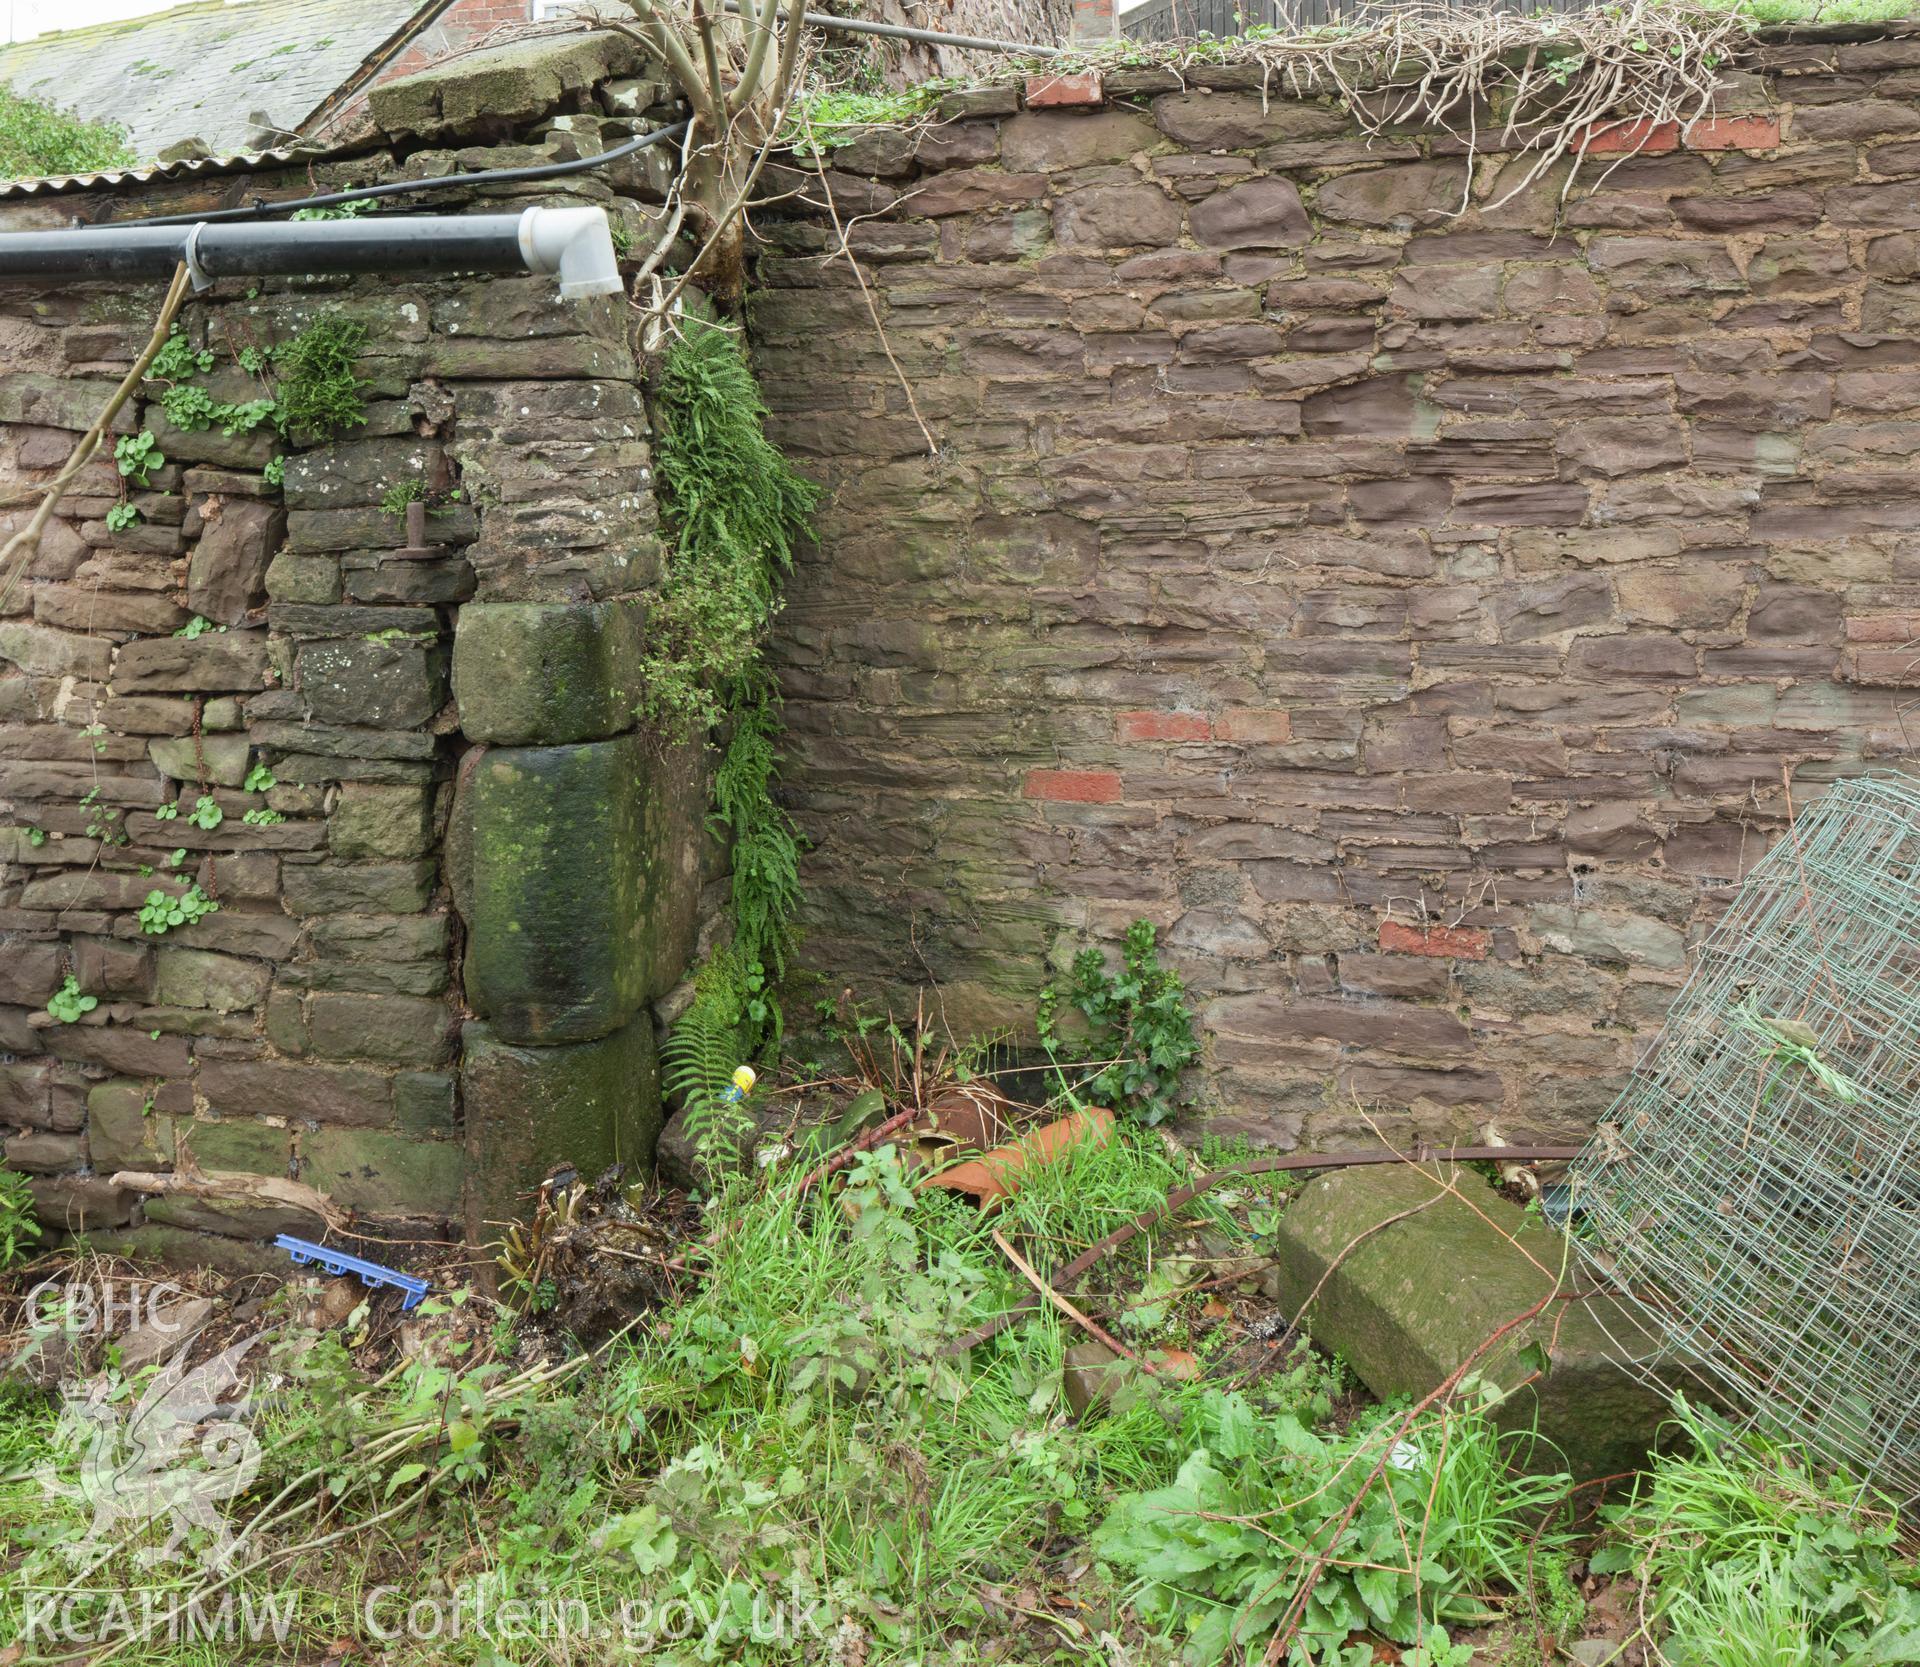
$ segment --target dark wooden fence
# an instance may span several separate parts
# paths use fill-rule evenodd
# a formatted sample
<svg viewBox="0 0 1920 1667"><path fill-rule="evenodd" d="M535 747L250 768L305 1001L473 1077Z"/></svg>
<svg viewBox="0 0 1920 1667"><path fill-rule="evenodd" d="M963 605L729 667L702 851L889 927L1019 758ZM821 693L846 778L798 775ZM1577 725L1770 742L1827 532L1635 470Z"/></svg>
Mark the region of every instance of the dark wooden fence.
<svg viewBox="0 0 1920 1667"><path fill-rule="evenodd" d="M1221 37L1240 34L1248 26L1275 26L1285 21L1297 26L1313 26L1342 20L1358 9L1348 0L1295 0L1283 8L1274 0L1152 0L1121 17L1122 34L1135 39L1166 40L1206 34ZM1582 10L1591 0L1468 0L1477 7L1528 13Z"/></svg>

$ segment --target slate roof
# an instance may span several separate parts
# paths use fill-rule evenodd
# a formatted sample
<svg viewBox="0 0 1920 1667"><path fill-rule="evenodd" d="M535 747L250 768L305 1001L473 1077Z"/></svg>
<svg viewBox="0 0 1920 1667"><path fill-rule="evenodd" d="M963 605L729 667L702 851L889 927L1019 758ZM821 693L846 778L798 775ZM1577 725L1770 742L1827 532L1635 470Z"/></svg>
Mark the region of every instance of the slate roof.
<svg viewBox="0 0 1920 1667"><path fill-rule="evenodd" d="M147 162L168 146L191 137L203 140L215 155L283 146L313 110L422 15L443 10L445 0L202 0L164 12L47 35L0 49L0 78L17 93L126 129L135 155Z"/></svg>

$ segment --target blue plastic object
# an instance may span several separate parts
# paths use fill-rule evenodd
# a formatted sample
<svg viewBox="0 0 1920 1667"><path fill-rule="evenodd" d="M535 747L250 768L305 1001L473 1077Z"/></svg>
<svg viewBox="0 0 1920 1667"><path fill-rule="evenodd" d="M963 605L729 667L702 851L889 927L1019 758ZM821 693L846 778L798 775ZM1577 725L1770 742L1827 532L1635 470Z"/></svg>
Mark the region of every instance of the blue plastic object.
<svg viewBox="0 0 1920 1667"><path fill-rule="evenodd" d="M276 1246L287 1251L295 1264L303 1266L317 1263L328 1273L336 1276L351 1273L371 1288L392 1287L403 1292L402 1310L412 1310L429 1290L429 1282L339 1250L282 1233L273 1240Z"/></svg>

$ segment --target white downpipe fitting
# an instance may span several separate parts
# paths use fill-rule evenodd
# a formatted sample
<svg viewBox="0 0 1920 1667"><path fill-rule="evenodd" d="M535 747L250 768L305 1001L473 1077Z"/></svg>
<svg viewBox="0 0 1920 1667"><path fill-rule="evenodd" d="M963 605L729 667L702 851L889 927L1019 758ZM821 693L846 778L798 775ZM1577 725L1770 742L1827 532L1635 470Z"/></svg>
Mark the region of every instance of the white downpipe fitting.
<svg viewBox="0 0 1920 1667"><path fill-rule="evenodd" d="M593 207L548 208L531 207L520 216L518 232L521 252L528 271L558 275L562 300L621 293L624 288L605 210Z"/></svg>

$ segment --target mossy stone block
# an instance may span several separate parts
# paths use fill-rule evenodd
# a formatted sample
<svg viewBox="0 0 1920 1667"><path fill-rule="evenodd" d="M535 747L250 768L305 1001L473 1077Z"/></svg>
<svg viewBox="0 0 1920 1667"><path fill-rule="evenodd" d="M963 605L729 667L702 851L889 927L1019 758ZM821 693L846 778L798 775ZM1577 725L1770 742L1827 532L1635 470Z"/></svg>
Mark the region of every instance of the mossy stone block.
<svg viewBox="0 0 1920 1667"><path fill-rule="evenodd" d="M87 1131L89 1160L95 1172L104 1176L119 1171L163 1172L173 1169L174 1143L172 1118L149 1109L150 1088L144 1081L117 1079L95 1085L87 1094Z"/></svg>
<svg viewBox="0 0 1920 1667"><path fill-rule="evenodd" d="M461 1091L467 1131L468 1169L467 1230L472 1243L498 1236L490 1224L530 1214L532 1190L557 1164L568 1163L589 1179L619 1161L638 1179L651 1172L662 1116L652 1016L644 1010L620 1029L593 1042L529 1048L503 1040L487 1023L470 1023L464 1028Z"/></svg>
<svg viewBox="0 0 1920 1667"><path fill-rule="evenodd" d="M375 1216L426 1217L451 1220L459 1216L466 1154L457 1142L431 1141L380 1130L328 1126L312 1131L301 1140L301 1181L328 1195L335 1204Z"/></svg>
<svg viewBox="0 0 1920 1667"><path fill-rule="evenodd" d="M566 747L473 749L463 761L448 843L448 865L456 903L469 928L464 966L468 1001L506 1042L548 1045L606 1036L677 980L688 953L697 895L702 787L697 748L664 749L636 735Z"/></svg>
<svg viewBox="0 0 1920 1667"><path fill-rule="evenodd" d="M290 1168L291 1138L287 1129L243 1119L217 1119L197 1118L183 1128L183 1142L202 1171L251 1174L287 1178Z"/></svg>
<svg viewBox="0 0 1920 1667"><path fill-rule="evenodd" d="M1346 1358L1359 1378L1379 1397L1424 1396L1469 1362L1484 1385L1512 1390L1493 1415L1503 1429L1536 1429L1545 1440L1525 1458L1530 1469L1569 1469L1578 1481L1638 1469L1670 1415L1670 1395L1653 1388L1642 1374L1698 1393L1684 1362L1669 1360L1627 1313L1604 1296L1557 1296L1555 1275L1566 1259L1563 1241L1543 1227L1526 1223L1520 1210L1477 1174L1408 1163L1340 1171L1308 1182L1283 1213L1273 1240L1279 1300L1289 1315L1314 1296L1301 1322L1318 1344ZM1544 1302L1541 1312L1476 1358L1488 1338ZM1547 1371L1525 1387L1540 1353ZM1638 1370L1620 1363L1630 1351ZM1570 1273L1568 1289L1585 1283Z"/></svg>
<svg viewBox="0 0 1920 1667"><path fill-rule="evenodd" d="M468 604L459 615L453 653L453 679L461 729L472 740L511 745L554 745L609 737L632 728L641 676L644 604L637 602L543 604L517 602Z"/></svg>

